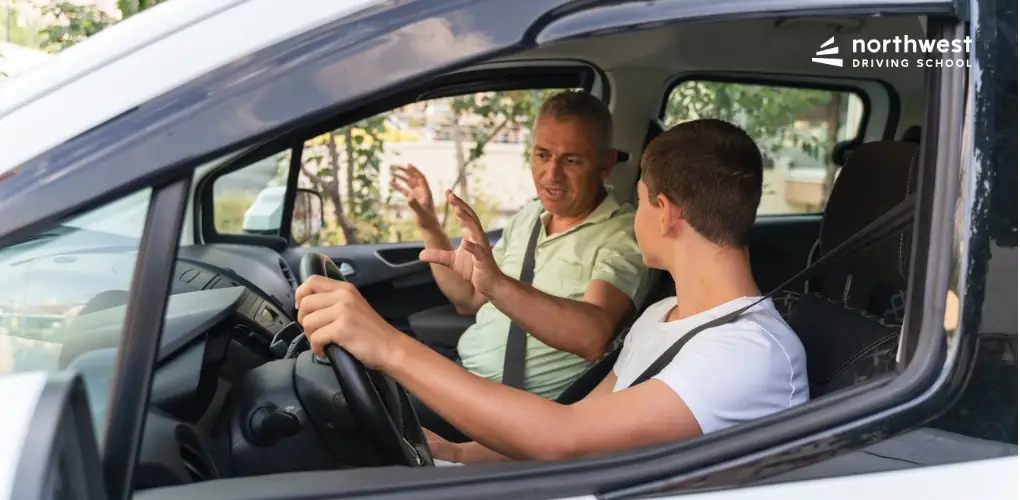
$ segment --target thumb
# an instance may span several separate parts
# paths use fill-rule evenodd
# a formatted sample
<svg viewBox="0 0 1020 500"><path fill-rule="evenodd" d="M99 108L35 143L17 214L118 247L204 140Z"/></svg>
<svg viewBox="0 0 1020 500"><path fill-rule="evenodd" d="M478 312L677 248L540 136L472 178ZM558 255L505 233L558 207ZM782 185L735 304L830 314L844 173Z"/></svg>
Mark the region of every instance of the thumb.
<svg viewBox="0 0 1020 500"><path fill-rule="evenodd" d="M442 265L448 267L452 267L455 261L455 252L453 251L433 249L425 249L420 253L419 258L422 261L429 263Z"/></svg>

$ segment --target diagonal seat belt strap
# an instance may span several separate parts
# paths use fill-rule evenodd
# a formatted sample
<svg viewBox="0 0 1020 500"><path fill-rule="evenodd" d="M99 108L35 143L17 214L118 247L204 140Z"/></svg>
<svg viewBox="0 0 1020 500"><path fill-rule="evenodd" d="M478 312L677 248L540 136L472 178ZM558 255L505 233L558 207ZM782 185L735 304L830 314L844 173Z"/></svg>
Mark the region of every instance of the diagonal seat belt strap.
<svg viewBox="0 0 1020 500"><path fill-rule="evenodd" d="M527 335L517 323L511 322L507 340L503 369L502 384L519 389L524 389ZM536 244L542 228L542 220L540 215L534 225L526 248L519 281L525 284L531 285L534 275Z"/></svg>
<svg viewBox="0 0 1020 500"><path fill-rule="evenodd" d="M699 333L710 328L723 325L733 321L742 314L759 303L772 297L777 293L792 284L810 277L818 271L831 263L871 248L877 244L902 232L913 223L916 194L912 194L897 205L858 231L791 278L754 302L720 317L697 326L684 335L668 348L638 377L627 387L632 387L650 379L656 375L670 363L684 345Z"/></svg>

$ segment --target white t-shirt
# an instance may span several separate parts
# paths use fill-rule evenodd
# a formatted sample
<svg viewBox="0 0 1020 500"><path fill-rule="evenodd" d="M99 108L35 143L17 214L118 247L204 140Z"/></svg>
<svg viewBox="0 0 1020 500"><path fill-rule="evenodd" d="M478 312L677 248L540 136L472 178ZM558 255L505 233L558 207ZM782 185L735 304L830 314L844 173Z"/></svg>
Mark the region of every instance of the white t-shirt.
<svg viewBox="0 0 1020 500"><path fill-rule="evenodd" d="M762 417L808 401L808 388L804 348L796 335L779 314L771 300L765 300L746 311L732 322L701 331L682 348L673 360L654 378L665 382L688 406L705 434ZM651 305L632 325L613 370L618 378L613 392L625 389L635 380L670 346L693 328L757 301L762 297L743 297L681 320L669 322L663 321L676 304L676 297L671 297Z"/></svg>

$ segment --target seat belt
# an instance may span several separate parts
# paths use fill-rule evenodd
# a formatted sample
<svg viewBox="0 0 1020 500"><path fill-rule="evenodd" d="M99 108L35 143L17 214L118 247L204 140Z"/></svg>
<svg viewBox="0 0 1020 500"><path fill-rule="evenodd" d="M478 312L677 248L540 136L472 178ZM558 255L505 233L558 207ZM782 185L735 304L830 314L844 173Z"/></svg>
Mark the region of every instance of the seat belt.
<svg viewBox="0 0 1020 500"><path fill-rule="evenodd" d="M916 194L912 194L900 203L852 235L831 251L824 254L820 258L774 289L751 304L743 307L693 328L686 334L675 342L627 387L632 387L648 380L656 375L670 363L687 342L704 330L730 323L749 309L770 298L793 283L808 278L823 267L845 257L868 249L901 232L912 224Z"/></svg>
<svg viewBox="0 0 1020 500"><path fill-rule="evenodd" d="M511 322L508 335L504 361L502 381L503 385L519 389L524 389L526 353L526 344L527 338L526 334L518 324ZM540 214L533 227L526 249L519 278L520 282L529 285L533 282L535 262L535 254L538 238L542 228L542 219Z"/></svg>

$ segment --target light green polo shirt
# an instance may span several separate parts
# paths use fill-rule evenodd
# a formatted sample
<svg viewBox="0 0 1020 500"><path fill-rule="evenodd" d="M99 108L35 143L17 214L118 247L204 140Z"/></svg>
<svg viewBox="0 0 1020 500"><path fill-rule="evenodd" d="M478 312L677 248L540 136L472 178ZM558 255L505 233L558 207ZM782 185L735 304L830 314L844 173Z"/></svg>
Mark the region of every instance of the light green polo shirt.
<svg viewBox="0 0 1020 500"><path fill-rule="evenodd" d="M508 222L499 241L493 247L494 258L502 271L513 279L520 276L527 245L536 217L543 216L543 223L535 253L535 270L532 286L551 295L582 301L591 280L603 280L618 288L635 302L635 309L639 308L648 290L651 275L644 265L634 232L634 207L628 204L620 204L611 191L583 223L563 232L548 237L545 227L551 214L545 211L539 201L530 202ZM458 344L458 353L464 368L477 375L497 382L501 381L506 347L511 320L488 301L477 312L476 321L461 337ZM527 340L525 375L525 390L553 400L592 365L575 354L557 350L528 335Z"/></svg>

